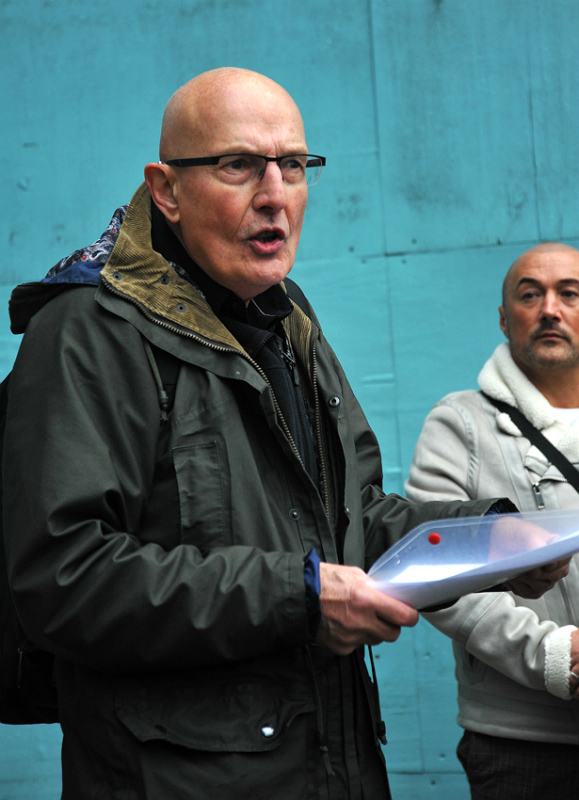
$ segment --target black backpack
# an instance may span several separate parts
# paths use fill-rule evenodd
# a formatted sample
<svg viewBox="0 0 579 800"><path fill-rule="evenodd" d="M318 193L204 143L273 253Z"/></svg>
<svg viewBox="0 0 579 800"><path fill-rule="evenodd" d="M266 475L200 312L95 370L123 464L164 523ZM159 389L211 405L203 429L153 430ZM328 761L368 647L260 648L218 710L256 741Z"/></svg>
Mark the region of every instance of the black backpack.
<svg viewBox="0 0 579 800"><path fill-rule="evenodd" d="M54 655L37 648L27 638L19 623L10 590L7 571L2 516L2 459L0 458L0 724L29 724L58 722L58 700L53 678ZM163 351L153 347L143 340L158 391L162 423L166 421L173 404L180 363L178 359ZM10 373L0 385L0 456L2 452L5 430L10 378Z"/></svg>

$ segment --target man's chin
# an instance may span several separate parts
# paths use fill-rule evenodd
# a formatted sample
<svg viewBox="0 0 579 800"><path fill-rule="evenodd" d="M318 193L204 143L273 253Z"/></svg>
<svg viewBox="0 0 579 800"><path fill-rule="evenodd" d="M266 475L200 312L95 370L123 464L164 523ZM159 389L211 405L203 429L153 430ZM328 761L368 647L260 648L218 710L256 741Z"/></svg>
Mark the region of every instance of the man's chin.
<svg viewBox="0 0 579 800"><path fill-rule="evenodd" d="M540 347L535 347L528 355L527 362L532 365L546 369L553 369L577 366L579 365L579 352L567 342L560 341L558 342L541 342Z"/></svg>
<svg viewBox="0 0 579 800"><path fill-rule="evenodd" d="M258 269L250 274L244 286L239 288L244 292L239 291L237 292L244 300L249 300L266 291L270 288L281 283L287 276L294 265L282 261L270 263L269 265L260 264Z"/></svg>
<svg viewBox="0 0 579 800"><path fill-rule="evenodd" d="M287 259L273 259L268 262L261 262L257 267L255 276L257 282L262 282L266 289L281 282L287 277L294 264Z"/></svg>

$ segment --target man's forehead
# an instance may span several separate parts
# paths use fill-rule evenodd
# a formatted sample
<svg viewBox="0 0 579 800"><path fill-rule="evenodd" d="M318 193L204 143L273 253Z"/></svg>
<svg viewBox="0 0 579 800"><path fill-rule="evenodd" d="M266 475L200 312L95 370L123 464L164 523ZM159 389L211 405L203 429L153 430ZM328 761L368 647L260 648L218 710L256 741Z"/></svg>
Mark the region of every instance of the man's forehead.
<svg viewBox="0 0 579 800"><path fill-rule="evenodd" d="M554 247L549 249L538 249L529 251L519 258L509 272L508 281L512 290L516 290L521 285L532 283L538 285L554 285L559 283L579 281L579 252L573 248L560 248Z"/></svg>
<svg viewBox="0 0 579 800"><path fill-rule="evenodd" d="M301 120L281 116L272 120L258 113L238 114L229 113L226 117L214 119L208 124L201 126L194 126L187 131L185 138L192 147L204 149L203 155L211 155L248 152L259 154L288 154L306 151L305 137Z"/></svg>
<svg viewBox="0 0 579 800"><path fill-rule="evenodd" d="M218 70L193 80L180 89L169 103L162 148L166 157L188 157L202 155L214 155L248 151L268 155L305 151L305 137L302 119L296 104L286 90L268 78L243 70Z"/></svg>

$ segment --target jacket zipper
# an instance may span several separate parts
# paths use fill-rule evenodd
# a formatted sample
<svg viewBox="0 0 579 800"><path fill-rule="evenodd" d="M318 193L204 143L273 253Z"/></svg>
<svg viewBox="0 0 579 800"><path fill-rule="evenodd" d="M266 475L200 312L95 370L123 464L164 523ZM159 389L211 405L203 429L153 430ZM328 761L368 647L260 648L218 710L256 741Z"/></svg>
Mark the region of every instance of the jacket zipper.
<svg viewBox="0 0 579 800"><path fill-rule="evenodd" d="M566 618L570 620L574 619L573 610L571 604L568 587L564 581L560 581L558 585L566 611ZM532 483L532 489L537 504L538 510L545 510L546 506L541 492L539 483Z"/></svg>
<svg viewBox="0 0 579 800"><path fill-rule="evenodd" d="M523 470L529 482L538 510L545 510L546 507L540 486L540 481L534 482L531 478L525 466L525 462L518 438L516 444L521 460Z"/></svg>
<svg viewBox="0 0 579 800"><path fill-rule="evenodd" d="M324 507L327 519L330 521L329 497L325 456L322 443L321 415L320 410L319 395L317 385L317 365L315 341L313 341L311 350L312 370L312 379L314 394L314 403L316 430L316 434L322 484L323 488L323 497Z"/></svg>
<svg viewBox="0 0 579 800"><path fill-rule="evenodd" d="M539 483L531 483L531 487L534 495L538 510L543 510L546 508L543 497L541 491Z"/></svg>
<svg viewBox="0 0 579 800"><path fill-rule="evenodd" d="M147 308L133 298L124 294L115 288L105 279L101 278L102 283L113 294L124 300L127 300L137 307L145 317L155 324L172 332L189 338L218 352L229 353L240 355L254 367L269 387L278 419L294 453L305 470L304 463L283 415L272 387L265 373L257 363L245 352L229 346L219 345L192 332L177 327L152 315ZM314 389L317 399L317 392L314 384Z"/></svg>

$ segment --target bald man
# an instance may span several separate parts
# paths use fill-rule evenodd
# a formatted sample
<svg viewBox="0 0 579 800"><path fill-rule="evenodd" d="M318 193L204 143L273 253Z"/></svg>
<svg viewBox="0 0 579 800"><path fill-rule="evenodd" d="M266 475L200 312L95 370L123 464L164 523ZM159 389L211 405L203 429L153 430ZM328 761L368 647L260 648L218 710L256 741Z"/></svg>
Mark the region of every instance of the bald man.
<svg viewBox="0 0 579 800"><path fill-rule="evenodd" d="M11 305L13 330L26 331L12 375L5 444L5 515L7 555L15 604L29 642L53 654L63 746L63 800L183 800L193 798L388 798L389 792L380 741L384 739L377 693L366 672L363 646L394 641L402 628L416 623L417 611L374 590L363 571L397 538L428 518L485 513L495 502L414 504L382 492L379 448L307 300L287 276L293 265L310 187L317 182L326 159L308 153L301 115L287 91L266 77L229 67L200 75L178 90L168 103L162 126L160 161L145 166L145 180L128 206L118 210L101 240L56 264L44 281L16 288Z"/></svg>
<svg viewBox="0 0 579 800"><path fill-rule="evenodd" d="M531 444L508 414L493 404L493 399L517 408L577 468L579 464L579 250L564 244L547 242L527 250L511 266L504 281L499 325L508 342L499 345L478 376L481 392L463 391L446 396L428 416L417 444L406 488L407 497L418 502L440 499L476 499L496 492L505 494L523 511L579 509L579 494L541 450ZM568 576L540 600L527 601L510 593L470 595L447 610L424 616L453 640L459 690L459 724L466 730L457 751L468 777L473 800L540 800L579 797L579 691L579 592L579 560L574 556Z"/></svg>

